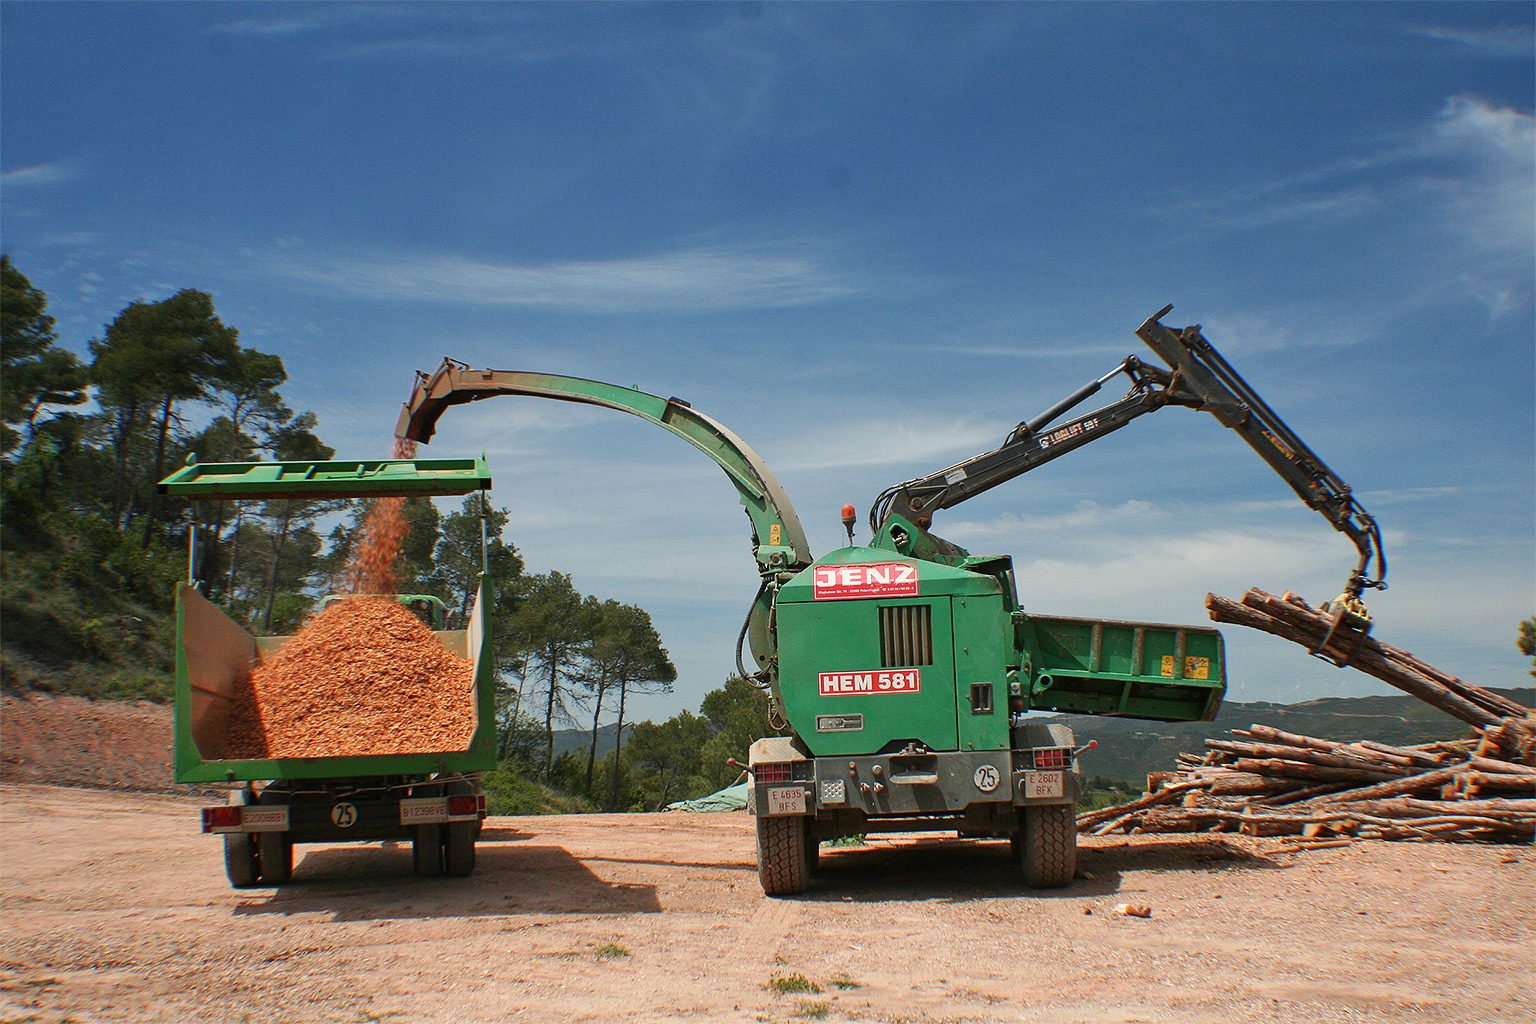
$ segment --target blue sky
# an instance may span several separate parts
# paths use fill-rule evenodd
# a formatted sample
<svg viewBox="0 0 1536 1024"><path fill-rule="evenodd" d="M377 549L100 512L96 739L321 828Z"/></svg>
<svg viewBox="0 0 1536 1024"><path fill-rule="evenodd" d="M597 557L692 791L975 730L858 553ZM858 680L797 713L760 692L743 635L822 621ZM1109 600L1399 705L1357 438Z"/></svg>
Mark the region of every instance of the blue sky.
<svg viewBox="0 0 1536 1024"><path fill-rule="evenodd" d="M49 297L63 343L79 352L125 304L190 287L208 291L244 343L285 358L290 404L319 414L321 435L345 457L382 456L413 375L448 356L489 367L575 374L687 399L753 444L786 484L817 554L843 543L837 510L847 500L864 512L882 488L998 445L1011 427L1143 347L1132 330L1169 301L1171 325L1195 324L1359 495L1386 531L1392 589L1371 598L1379 636L1479 683L1528 684L1514 641L1517 621L1536 612L1533 291L1536 268L1531 4L1362 4L144 4L2 3L0 7L0 245ZM1206 591L1237 597L1251 584L1323 601L1339 591L1355 552L1228 431L1207 415L1171 408L940 516L935 530L977 552L1014 554L1025 605L1040 612L1203 623ZM571 406L504 398L448 412L427 456L488 452L514 541L535 571L570 570L581 590L650 609L682 673L675 696L642 702L641 715L691 708L732 670L735 633L756 585L744 517L723 474L694 450L637 419ZM1227 628L1232 698L1279 701L1391 691L1358 673L1331 670L1283 640Z"/></svg>

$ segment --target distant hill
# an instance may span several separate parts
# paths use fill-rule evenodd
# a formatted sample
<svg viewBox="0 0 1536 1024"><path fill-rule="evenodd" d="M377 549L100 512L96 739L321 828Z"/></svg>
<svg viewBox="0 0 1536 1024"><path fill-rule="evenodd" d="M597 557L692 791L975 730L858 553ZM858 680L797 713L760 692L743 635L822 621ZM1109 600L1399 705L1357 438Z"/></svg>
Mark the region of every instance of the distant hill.
<svg viewBox="0 0 1536 1024"><path fill-rule="evenodd" d="M1308 736L1348 742L1363 739L1401 745L1467 736L1470 727L1407 695L1348 698L1330 697L1289 705L1264 702L1225 702L1215 722L1177 723L1071 715L1053 717L1074 729L1079 745L1097 739L1099 747L1080 756L1084 775L1123 780L1140 789L1148 772L1172 770L1179 752L1204 753L1203 740L1227 735L1229 730L1257 723ZM590 748L590 731L569 728L555 731L555 754ZM1492 689L1497 693L1528 706L1536 706L1536 689ZM599 729L598 756L612 753L614 727L610 723Z"/></svg>
<svg viewBox="0 0 1536 1024"><path fill-rule="evenodd" d="M1097 739L1099 746L1080 755L1083 774L1125 780L1140 788L1149 772L1172 770L1180 752L1204 753L1203 739L1224 736L1232 729L1261 724L1303 735L1346 742L1367 739L1399 746L1468 736L1470 727L1413 697L1405 695L1350 698L1324 698L1290 705L1261 702L1225 702L1215 722L1172 723L1073 715L1054 717L1073 728L1079 745ZM1489 689L1526 706L1535 706L1536 691L1531 688Z"/></svg>

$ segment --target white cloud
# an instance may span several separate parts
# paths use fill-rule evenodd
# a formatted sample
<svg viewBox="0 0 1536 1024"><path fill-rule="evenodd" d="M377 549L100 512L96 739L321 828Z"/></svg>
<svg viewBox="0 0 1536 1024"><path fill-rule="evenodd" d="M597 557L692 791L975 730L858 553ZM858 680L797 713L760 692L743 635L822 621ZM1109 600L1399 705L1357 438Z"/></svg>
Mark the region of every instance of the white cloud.
<svg viewBox="0 0 1536 1024"><path fill-rule="evenodd" d="M267 20L248 19L213 26L210 31L221 34L266 36L273 35L289 35L316 30L325 24L324 19L314 16L308 16L300 18L283 18Z"/></svg>
<svg viewBox="0 0 1536 1024"><path fill-rule="evenodd" d="M684 249L647 257L540 264L492 263L448 255L306 258L290 252L267 262L269 272L323 288L373 299L459 303L472 305L541 307L592 313L694 312L798 306L827 301L855 293L859 288L824 266L813 256L796 253L776 245Z"/></svg>
<svg viewBox="0 0 1536 1024"><path fill-rule="evenodd" d="M1456 44L1495 57L1531 57L1536 43L1531 25L1511 26L1488 29L1468 29L1444 26L1409 25L1406 29L1408 34Z"/></svg>
<svg viewBox="0 0 1536 1024"><path fill-rule="evenodd" d="M781 471L790 472L911 463L918 465L965 458L1000 445L1015 423L961 419L950 416L920 414L898 418L876 418L820 422L814 435L771 445L778 454L769 461Z"/></svg>
<svg viewBox="0 0 1536 1024"><path fill-rule="evenodd" d="M74 179L79 176L79 168L72 161L52 162L6 172L0 176L0 187L10 188L15 187L42 186L63 183Z"/></svg>

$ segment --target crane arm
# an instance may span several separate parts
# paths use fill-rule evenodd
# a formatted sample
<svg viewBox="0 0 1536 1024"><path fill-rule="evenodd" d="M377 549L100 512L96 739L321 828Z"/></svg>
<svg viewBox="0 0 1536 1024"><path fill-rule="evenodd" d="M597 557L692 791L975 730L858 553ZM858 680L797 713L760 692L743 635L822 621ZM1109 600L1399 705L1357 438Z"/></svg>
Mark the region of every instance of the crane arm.
<svg viewBox="0 0 1536 1024"><path fill-rule="evenodd" d="M396 431L398 437L423 443L431 441L438 418L451 406L503 395L522 395L601 406L641 417L688 441L722 467L737 490L755 529L754 554L763 573L800 570L813 561L804 531L787 494L759 455L729 429L676 397L665 399L636 390L579 378L529 372L481 370L447 359L432 375L418 372L416 384L401 414Z"/></svg>
<svg viewBox="0 0 1536 1024"><path fill-rule="evenodd" d="M1385 588L1386 563L1378 525L1350 493L1350 488L1318 458L1192 325L1177 333L1159 322L1173 307L1169 305L1138 328L1137 333L1167 364L1167 369L1129 357L1113 370L1083 387L1034 418L1018 425L1000 447L926 476L901 483L880 494L870 512L870 527L878 535L903 519L926 533L935 511L951 507L1119 429L1137 417L1172 404L1211 412L1222 424L1236 431L1304 501L1354 542L1361 557L1344 590L1356 598L1364 588ZM1100 390L1104 384L1123 372L1133 384L1125 398L1054 428L1049 424ZM960 550L929 534L932 550L952 556ZM1372 558L1377 562L1377 576L1368 575Z"/></svg>

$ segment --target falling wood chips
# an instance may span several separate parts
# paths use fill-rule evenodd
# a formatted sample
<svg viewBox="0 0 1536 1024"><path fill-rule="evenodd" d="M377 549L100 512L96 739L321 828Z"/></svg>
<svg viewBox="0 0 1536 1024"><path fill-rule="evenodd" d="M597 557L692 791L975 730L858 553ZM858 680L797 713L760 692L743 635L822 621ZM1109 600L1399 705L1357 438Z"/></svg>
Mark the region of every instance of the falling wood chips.
<svg viewBox="0 0 1536 1024"><path fill-rule="evenodd" d="M238 699L231 721L227 755L230 759L376 755L459 751L467 748L476 723L471 663L449 653L426 625L394 600L375 597L359 597L329 604L269 660L258 665Z"/></svg>

